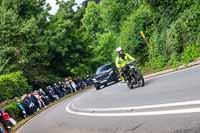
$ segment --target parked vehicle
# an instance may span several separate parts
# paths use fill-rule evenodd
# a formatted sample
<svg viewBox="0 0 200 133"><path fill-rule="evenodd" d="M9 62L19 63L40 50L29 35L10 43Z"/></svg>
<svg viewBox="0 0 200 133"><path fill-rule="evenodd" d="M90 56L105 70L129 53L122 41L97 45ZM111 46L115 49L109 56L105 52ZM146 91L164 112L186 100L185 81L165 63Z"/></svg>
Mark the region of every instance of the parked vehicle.
<svg viewBox="0 0 200 133"><path fill-rule="evenodd" d="M123 76L125 79L129 88L132 89L138 86L144 86L145 83L144 80L143 76L140 71L136 68L134 63L132 62L128 63L125 67L123 67L121 71Z"/></svg>
<svg viewBox="0 0 200 133"><path fill-rule="evenodd" d="M96 74L93 79L94 87L95 85L96 90L98 90L102 87L100 86L104 86L104 87L108 85L110 83L114 81L114 82L118 82L119 80L119 74L116 67L113 64L109 63L110 64L106 64L102 66L101 66L97 69Z"/></svg>

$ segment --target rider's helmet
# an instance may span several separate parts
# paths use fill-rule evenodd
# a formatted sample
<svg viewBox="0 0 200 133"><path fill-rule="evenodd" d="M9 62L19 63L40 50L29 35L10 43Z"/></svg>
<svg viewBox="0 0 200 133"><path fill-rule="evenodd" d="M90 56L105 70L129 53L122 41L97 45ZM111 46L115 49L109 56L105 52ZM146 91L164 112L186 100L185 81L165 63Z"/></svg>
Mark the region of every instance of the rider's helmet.
<svg viewBox="0 0 200 133"><path fill-rule="evenodd" d="M116 50L117 53L122 56L123 55L124 55L123 49L120 47L119 46Z"/></svg>
<svg viewBox="0 0 200 133"><path fill-rule="evenodd" d="M123 48L119 47L117 49L116 47L116 52L119 52L123 50L121 49Z"/></svg>

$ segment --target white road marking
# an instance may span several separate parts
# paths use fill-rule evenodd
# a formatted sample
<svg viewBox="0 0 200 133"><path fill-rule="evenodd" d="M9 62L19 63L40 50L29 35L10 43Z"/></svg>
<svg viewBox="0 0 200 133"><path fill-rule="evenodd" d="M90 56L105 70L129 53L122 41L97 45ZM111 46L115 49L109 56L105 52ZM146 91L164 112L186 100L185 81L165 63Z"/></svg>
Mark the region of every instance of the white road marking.
<svg viewBox="0 0 200 133"><path fill-rule="evenodd" d="M166 107L175 107L179 106L194 105L200 105L200 100L196 100L194 101L189 101L181 102L169 103L165 104L149 105L142 106L128 107L112 108L94 108L80 109L76 108L71 102L71 106L74 106L72 107L77 109L75 110L88 111L121 111L134 110L149 109L161 108Z"/></svg>
<svg viewBox="0 0 200 133"><path fill-rule="evenodd" d="M76 115L86 116L97 117L117 117L134 116L146 116L163 115L167 115L178 114L195 113L200 113L200 108L195 108L185 109L169 110L153 111L141 112L137 112L115 113L94 113L82 112L74 111L70 109L70 104L68 104L66 108L66 111L69 113Z"/></svg>

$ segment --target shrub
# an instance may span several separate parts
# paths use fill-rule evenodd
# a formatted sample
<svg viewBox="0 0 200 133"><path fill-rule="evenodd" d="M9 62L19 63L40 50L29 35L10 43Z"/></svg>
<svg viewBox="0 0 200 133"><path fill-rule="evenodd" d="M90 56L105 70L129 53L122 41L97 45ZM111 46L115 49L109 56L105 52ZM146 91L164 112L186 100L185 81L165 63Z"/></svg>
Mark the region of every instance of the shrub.
<svg viewBox="0 0 200 133"><path fill-rule="evenodd" d="M175 68L177 68L180 64L181 66L180 56L178 54L174 53L170 56L170 59L168 63L169 65Z"/></svg>
<svg viewBox="0 0 200 133"><path fill-rule="evenodd" d="M23 76L21 72L14 72L16 73L5 74L0 76L0 101L2 101L14 98L14 97L18 97L24 94L25 93L29 92L31 88L30 87L27 82L27 79L24 77Z"/></svg>
<svg viewBox="0 0 200 133"><path fill-rule="evenodd" d="M167 54L166 56L167 52L165 51L167 51L164 44L165 42L166 41L162 38L165 38L162 36L165 36L165 32L158 33L160 32L156 31L152 34L152 35L150 39L149 40L149 60L148 58L151 67L152 69L158 71L156 70L161 70L166 65L167 61Z"/></svg>
<svg viewBox="0 0 200 133"><path fill-rule="evenodd" d="M200 15L200 11L198 10L200 6L197 4L195 4L191 6L187 9L183 11L185 12L180 13L178 19L171 24L169 29L167 31L167 35L166 44L169 49L170 54L175 54L173 53L182 54L184 50L187 46L186 44L190 43L195 43L197 39L198 39L200 26L199 25Z"/></svg>
<svg viewBox="0 0 200 133"><path fill-rule="evenodd" d="M185 63L188 63L192 61L200 56L200 46L198 45L192 44L194 45L190 45L186 47L182 55L182 59L184 60L181 60Z"/></svg>

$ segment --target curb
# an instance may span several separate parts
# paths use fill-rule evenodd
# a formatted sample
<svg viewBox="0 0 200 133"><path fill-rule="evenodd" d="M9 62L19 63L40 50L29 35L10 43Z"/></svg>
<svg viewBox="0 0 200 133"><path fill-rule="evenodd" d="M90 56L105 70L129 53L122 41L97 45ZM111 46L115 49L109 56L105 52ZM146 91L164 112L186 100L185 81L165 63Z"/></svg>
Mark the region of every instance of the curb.
<svg viewBox="0 0 200 133"><path fill-rule="evenodd" d="M178 68L173 68L158 72L148 75L145 75L144 78L147 79L158 76L172 72L176 72L175 71L184 69L198 65L200 65L200 58L197 59L197 60L187 64L176 67Z"/></svg>

